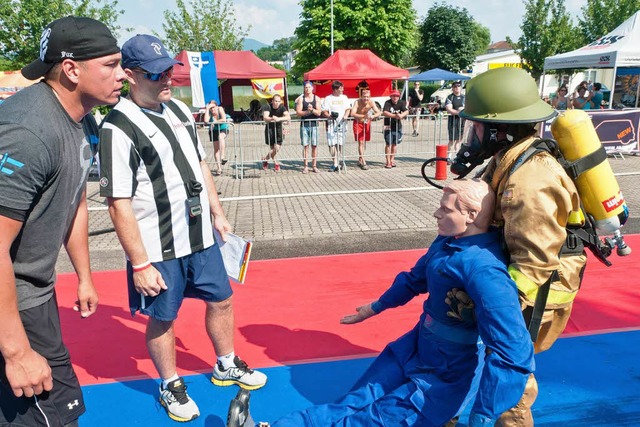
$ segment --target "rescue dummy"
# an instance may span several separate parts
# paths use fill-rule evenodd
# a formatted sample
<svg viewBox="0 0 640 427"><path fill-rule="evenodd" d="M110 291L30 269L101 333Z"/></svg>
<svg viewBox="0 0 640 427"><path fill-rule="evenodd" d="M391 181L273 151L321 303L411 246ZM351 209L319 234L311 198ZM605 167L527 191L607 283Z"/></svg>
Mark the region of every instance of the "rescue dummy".
<svg viewBox="0 0 640 427"><path fill-rule="evenodd" d="M517 402L534 367L533 347L520 312L517 290L506 269L506 259L500 244L500 233L489 229L495 203L495 195L486 182L479 180L464 180L451 182L444 190L438 210L434 213L438 226L438 236L411 270L398 274L390 287L375 301L356 308L356 313L345 316L340 323L356 324L377 315L383 316L382 311L403 305L419 295L428 293L420 319L412 330L387 346L347 394L334 403L317 405L283 416L272 427L340 426L443 426L453 417L460 414L468 402L471 408L468 426L473 427L493 425L498 416ZM249 414L249 392L243 389L230 404L227 427L255 426ZM474 302L474 316L462 317L451 311L451 298L463 290Z"/></svg>

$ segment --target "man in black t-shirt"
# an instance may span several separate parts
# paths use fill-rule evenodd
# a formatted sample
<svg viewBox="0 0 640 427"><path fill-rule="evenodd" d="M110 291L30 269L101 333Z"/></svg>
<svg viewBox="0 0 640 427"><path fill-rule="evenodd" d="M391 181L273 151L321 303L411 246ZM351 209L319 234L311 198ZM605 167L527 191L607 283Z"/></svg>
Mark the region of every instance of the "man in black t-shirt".
<svg viewBox="0 0 640 427"><path fill-rule="evenodd" d="M412 119L412 127L413 131L412 136L418 136L419 126L419 119L421 111L421 107L420 105L423 100L424 94L420 87L420 82L414 82L414 87L408 91L409 103L409 114L414 115Z"/></svg>
<svg viewBox="0 0 640 427"><path fill-rule="evenodd" d="M385 168L391 168L396 166L395 157L397 150L397 146L402 140L402 121L409 113L405 101L400 99L400 94L398 90L393 90L390 95L390 99L385 102L383 109L384 123L385 157L386 163Z"/></svg>
<svg viewBox="0 0 640 427"><path fill-rule="evenodd" d="M281 96L277 94L272 98L268 108L263 112L263 119L265 122L265 143L270 146L270 151L262 160L263 169L268 171L268 161L270 157L274 162L274 171L279 172L281 168L275 158L282 145L284 137L283 132L283 122L290 121L290 115L286 107L283 105Z"/></svg>
<svg viewBox="0 0 640 427"><path fill-rule="evenodd" d="M86 185L98 136L97 124L90 112L95 105L117 103L126 76L120 65L120 50L110 30L102 23L91 18L68 16L51 22L42 33L39 58L22 69L22 75L31 80L44 79L7 99L0 107L0 238L0 326L0 426L77 426L77 420L85 410L82 391L70 360L69 352L63 341L55 289L55 266L60 247L64 245L78 277L76 309L83 318L91 316L97 309L98 295L91 279L88 245L88 215L86 197Z"/></svg>
<svg viewBox="0 0 640 427"><path fill-rule="evenodd" d="M464 109L465 97L461 92L462 81L455 81L452 86L452 93L446 99L445 108L449 115L448 118L448 137L449 135L448 151L454 155L457 153L462 136L464 124L464 120L458 114Z"/></svg>

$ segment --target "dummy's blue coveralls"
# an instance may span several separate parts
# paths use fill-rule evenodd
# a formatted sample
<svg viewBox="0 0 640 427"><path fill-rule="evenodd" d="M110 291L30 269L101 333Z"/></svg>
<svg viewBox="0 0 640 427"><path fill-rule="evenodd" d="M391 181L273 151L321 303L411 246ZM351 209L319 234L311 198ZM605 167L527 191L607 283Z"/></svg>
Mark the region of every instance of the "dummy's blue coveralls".
<svg viewBox="0 0 640 427"><path fill-rule="evenodd" d="M339 426L441 426L463 410L467 403L474 401L469 426L492 426L502 412L516 405L524 390L528 376L534 369L533 347L522 316L515 285L509 276L497 233L491 232L460 238L439 236L411 270L398 275L391 286L372 307L377 312L405 304L419 294L429 292L419 323L409 332L385 348L348 394L334 404L318 405L287 415L272 426L312 426L316 427ZM475 303L475 318L463 321L447 316L450 307L445 303L447 292L453 288L464 289Z"/></svg>

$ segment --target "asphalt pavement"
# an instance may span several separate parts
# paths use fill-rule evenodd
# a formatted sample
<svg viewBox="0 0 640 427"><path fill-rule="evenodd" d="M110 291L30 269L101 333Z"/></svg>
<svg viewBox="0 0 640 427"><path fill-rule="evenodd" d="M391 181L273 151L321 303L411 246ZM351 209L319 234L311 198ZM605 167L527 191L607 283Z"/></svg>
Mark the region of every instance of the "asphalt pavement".
<svg viewBox="0 0 640 427"><path fill-rule="evenodd" d="M232 226L234 233L254 241L252 259L270 259L348 253L426 248L436 235L436 223L432 215L438 205L441 191L429 185L421 176L421 165L426 156L418 156L414 153L403 154L401 144L397 160L397 167L384 169L384 156L377 154L367 159L371 169L363 171L357 167L355 158L346 159L346 171L330 172L325 145L318 149L325 155L319 162L320 173L301 174L300 170L301 162L297 159L287 159L282 162L282 171L277 173L271 167L266 172L259 161L237 165L230 162L225 165L222 175L214 178L228 219ZM97 177L93 176L88 184L90 232L89 244L93 270L116 270L125 268L125 258L109 217L104 199L100 197ZM638 233L640 229L640 187L637 180L640 175L640 156L609 157L630 211L630 219L623 229L623 234ZM56 264L58 272L74 271L63 249ZM235 178L239 167L242 167L244 179ZM428 168L431 174L435 173L433 168Z"/></svg>

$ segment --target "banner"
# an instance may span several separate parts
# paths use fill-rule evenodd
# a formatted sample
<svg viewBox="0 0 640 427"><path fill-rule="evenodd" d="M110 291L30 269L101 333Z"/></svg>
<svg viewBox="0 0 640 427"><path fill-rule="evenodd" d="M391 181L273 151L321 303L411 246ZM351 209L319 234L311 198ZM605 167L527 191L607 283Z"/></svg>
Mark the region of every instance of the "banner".
<svg viewBox="0 0 640 427"><path fill-rule="evenodd" d="M282 78L269 78L267 79L252 79L251 82L253 90L254 96L261 98L270 98L277 94L284 97L284 83Z"/></svg>
<svg viewBox="0 0 640 427"><path fill-rule="evenodd" d="M632 110L587 110L585 111L591 118L597 134L603 146L608 154L638 152L638 143L640 127L640 110L634 109ZM550 129L552 120L545 123L543 134L543 138L553 138Z"/></svg>
<svg viewBox="0 0 640 427"><path fill-rule="evenodd" d="M190 75L192 95L192 106L202 108L211 100L215 100L219 104L220 102L218 90L218 83L215 62L213 52L198 52L186 51L190 68Z"/></svg>

